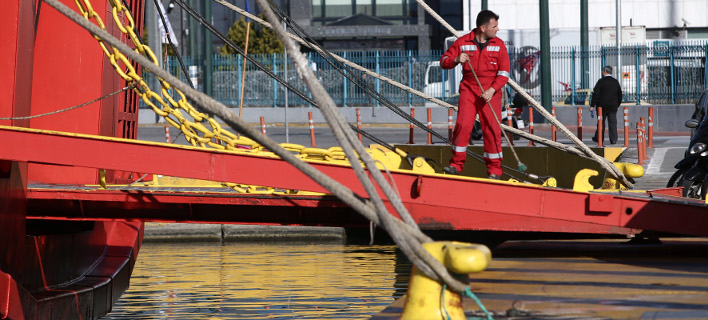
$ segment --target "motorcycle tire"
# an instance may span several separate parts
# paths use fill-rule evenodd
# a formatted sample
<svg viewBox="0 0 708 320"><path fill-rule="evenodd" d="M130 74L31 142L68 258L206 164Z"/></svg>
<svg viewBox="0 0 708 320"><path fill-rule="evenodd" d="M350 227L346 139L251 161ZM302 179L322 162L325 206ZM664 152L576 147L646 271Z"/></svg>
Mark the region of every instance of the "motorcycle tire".
<svg viewBox="0 0 708 320"><path fill-rule="evenodd" d="M704 186L704 181L693 181L680 179L678 184L683 187L682 196L688 198L699 199L703 199L705 192L702 190Z"/></svg>
<svg viewBox="0 0 708 320"><path fill-rule="evenodd" d="M680 186L678 182L682 180L683 176L687 170L688 169L678 169L671 177L668 181L667 185L665 186L668 188L676 187Z"/></svg>

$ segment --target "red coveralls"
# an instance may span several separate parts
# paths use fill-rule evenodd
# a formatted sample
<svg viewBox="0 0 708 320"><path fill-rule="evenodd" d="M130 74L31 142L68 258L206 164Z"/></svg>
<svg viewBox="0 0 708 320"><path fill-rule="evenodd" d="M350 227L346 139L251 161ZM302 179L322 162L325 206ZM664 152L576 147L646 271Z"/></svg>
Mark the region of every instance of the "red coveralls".
<svg viewBox="0 0 708 320"><path fill-rule="evenodd" d="M453 155L449 164L462 172L466 158L466 152L469 139L478 111L480 115L480 121L483 132L484 152L484 159L488 169L488 175L495 174L501 177L502 173L501 164L502 160L501 129L485 100L481 96L482 92L466 62L463 66L463 77L459 89L460 95L457 119L453 133L452 148ZM501 111L502 87L508 82L510 65L507 49L503 41L497 37L480 46L474 40L475 29L470 33L457 39L441 58L440 63L443 69L450 69L456 66L455 60L463 51L469 55L471 65L475 70L478 78L485 90L491 87L497 90L490 101L497 118L501 120Z"/></svg>

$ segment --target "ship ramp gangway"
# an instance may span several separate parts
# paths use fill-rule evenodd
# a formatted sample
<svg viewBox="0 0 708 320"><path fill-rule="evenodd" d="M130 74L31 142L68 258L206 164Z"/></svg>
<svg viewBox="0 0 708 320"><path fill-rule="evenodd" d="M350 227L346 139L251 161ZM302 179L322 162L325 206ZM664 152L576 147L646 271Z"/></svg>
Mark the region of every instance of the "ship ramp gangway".
<svg viewBox="0 0 708 320"><path fill-rule="evenodd" d="M28 216L45 219L97 220L104 219L133 219L177 222L349 226L369 226L366 221L319 185L286 162L276 157L108 137L4 126L0 126L0 159L6 160L127 171L211 181L229 181L247 185L268 186L286 192L236 193L214 188L115 186L32 185L28 192ZM503 181L393 169L389 172L402 200L422 230L472 230L628 234L648 230L696 236L708 236L706 206L703 201L680 198L676 189L645 191L572 190L512 181ZM310 164L360 195L365 193L350 167L342 163L313 160ZM514 202L506 199L513 191Z"/></svg>

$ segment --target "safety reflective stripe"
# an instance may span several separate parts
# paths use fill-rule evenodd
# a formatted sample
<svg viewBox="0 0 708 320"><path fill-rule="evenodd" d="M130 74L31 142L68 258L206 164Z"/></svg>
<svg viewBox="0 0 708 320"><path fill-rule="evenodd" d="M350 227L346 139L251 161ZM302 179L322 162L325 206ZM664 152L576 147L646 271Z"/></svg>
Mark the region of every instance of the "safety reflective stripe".
<svg viewBox="0 0 708 320"><path fill-rule="evenodd" d="M500 51L500 46L487 46L487 51L490 52L496 52Z"/></svg>
<svg viewBox="0 0 708 320"><path fill-rule="evenodd" d="M448 58L449 58L449 56L445 56L442 58L442 62L443 61Z"/></svg>
<svg viewBox="0 0 708 320"><path fill-rule="evenodd" d="M460 47L461 51L475 51L477 50L477 46L475 45L463 45Z"/></svg>
<svg viewBox="0 0 708 320"><path fill-rule="evenodd" d="M502 159L503 157L503 156L502 152L496 153L489 153L485 152L484 154L484 158L491 159Z"/></svg>
<svg viewBox="0 0 708 320"><path fill-rule="evenodd" d="M505 71L498 71L497 75L500 76L506 77L509 78L509 72Z"/></svg>
<svg viewBox="0 0 708 320"><path fill-rule="evenodd" d="M467 146L452 146L453 151L456 152L466 152L467 150Z"/></svg>

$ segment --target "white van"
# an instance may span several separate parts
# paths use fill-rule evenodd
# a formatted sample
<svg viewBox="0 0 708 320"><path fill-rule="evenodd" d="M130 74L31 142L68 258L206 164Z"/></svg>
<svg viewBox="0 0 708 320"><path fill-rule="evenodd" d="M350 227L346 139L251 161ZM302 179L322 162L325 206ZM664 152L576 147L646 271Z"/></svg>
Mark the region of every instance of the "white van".
<svg viewBox="0 0 708 320"><path fill-rule="evenodd" d="M428 64L425 74L424 81L423 93L440 99L445 98L446 99L458 93L459 91L459 83L462 78L462 67L459 65L452 70L446 70L446 73L440 66L439 61L433 61Z"/></svg>

